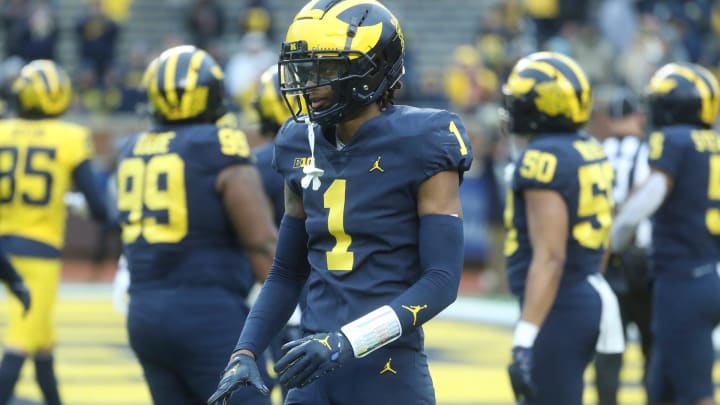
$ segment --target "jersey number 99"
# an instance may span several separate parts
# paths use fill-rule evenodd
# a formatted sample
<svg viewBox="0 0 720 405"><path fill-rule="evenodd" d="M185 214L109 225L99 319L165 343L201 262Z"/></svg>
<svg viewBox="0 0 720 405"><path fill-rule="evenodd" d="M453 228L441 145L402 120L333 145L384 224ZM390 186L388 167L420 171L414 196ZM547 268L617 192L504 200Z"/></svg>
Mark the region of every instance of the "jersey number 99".
<svg viewBox="0 0 720 405"><path fill-rule="evenodd" d="M123 160L118 169L118 209L123 220L122 238L124 243L133 243L141 236L149 243L177 243L186 236L188 228L186 195L184 173L184 162L178 154L155 155L146 162L143 158L135 157Z"/></svg>

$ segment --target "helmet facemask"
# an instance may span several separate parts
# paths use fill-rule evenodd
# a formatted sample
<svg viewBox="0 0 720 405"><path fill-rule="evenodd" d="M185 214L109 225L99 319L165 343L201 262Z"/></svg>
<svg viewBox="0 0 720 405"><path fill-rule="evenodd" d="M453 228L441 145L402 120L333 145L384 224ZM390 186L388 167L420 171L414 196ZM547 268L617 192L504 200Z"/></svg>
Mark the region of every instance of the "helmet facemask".
<svg viewBox="0 0 720 405"><path fill-rule="evenodd" d="M311 121L324 125L331 125L344 120L361 107L377 101L389 86L382 85L383 73L379 71L378 66L369 55L358 51L320 50L308 51L304 40L293 43L284 43L279 65L281 81L280 89L296 121L302 121L303 111L291 100L295 97L302 96L309 107L308 111ZM313 90L325 86L330 86L332 90L332 99L323 101L321 108L312 108Z"/></svg>

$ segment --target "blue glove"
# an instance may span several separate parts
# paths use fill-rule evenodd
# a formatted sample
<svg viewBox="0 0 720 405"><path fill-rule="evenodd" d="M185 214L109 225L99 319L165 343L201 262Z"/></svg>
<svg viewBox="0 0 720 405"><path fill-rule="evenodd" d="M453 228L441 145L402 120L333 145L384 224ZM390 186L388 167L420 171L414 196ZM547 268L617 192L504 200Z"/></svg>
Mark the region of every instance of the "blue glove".
<svg viewBox="0 0 720 405"><path fill-rule="evenodd" d="M256 363L254 359L247 355L242 353L232 357L225 369L223 376L216 390L207 401L208 405L214 405L217 403L224 404L238 388L250 385L264 395L269 395L269 390L264 384Z"/></svg>
<svg viewBox="0 0 720 405"><path fill-rule="evenodd" d="M23 306L24 310L23 314L25 315L29 311L31 304L31 298L30 293L27 287L21 279L16 281L10 282L7 283L9 289L14 296L20 301Z"/></svg>
<svg viewBox="0 0 720 405"><path fill-rule="evenodd" d="M303 387L325 374L334 370L354 357L353 351L347 338L340 332L335 332L314 334L285 344L281 349L287 353L276 363L274 368L277 374L279 383L285 385L289 388Z"/></svg>
<svg viewBox="0 0 720 405"><path fill-rule="evenodd" d="M517 346L512 348L512 362L508 367L508 371L512 387L516 400L520 405L525 404L527 400L533 399L535 395L535 388L532 380L531 373L533 359L532 358L532 349Z"/></svg>

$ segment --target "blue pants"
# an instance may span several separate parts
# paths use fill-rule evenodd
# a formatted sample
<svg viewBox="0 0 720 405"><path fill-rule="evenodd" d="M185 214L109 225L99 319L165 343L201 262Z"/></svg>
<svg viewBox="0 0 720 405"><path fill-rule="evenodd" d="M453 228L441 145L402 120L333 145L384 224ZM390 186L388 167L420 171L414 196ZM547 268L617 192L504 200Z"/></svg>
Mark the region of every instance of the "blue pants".
<svg viewBox="0 0 720 405"><path fill-rule="evenodd" d="M323 376L306 387L290 390L284 405L372 405L385 404L432 405L436 403L434 390L425 353L411 349L390 347L380 349L363 358L353 360L341 368Z"/></svg>
<svg viewBox="0 0 720 405"><path fill-rule="evenodd" d="M649 392L652 402L674 402L680 405L691 404L700 399L713 397L714 389L712 378L714 355L712 332L720 320L720 279L713 269L696 278L666 280L656 279L653 306L653 319L652 323L653 339L649 376Z"/></svg>
<svg viewBox="0 0 720 405"><path fill-rule="evenodd" d="M586 280L562 284L558 291L555 301L536 339L533 349L533 362L532 377L538 394L533 401L527 401L527 405L581 405L584 387L583 372L593 358L598 337L602 305L599 294Z"/></svg>
<svg viewBox="0 0 720 405"><path fill-rule="evenodd" d="M243 297L220 287L202 286L183 286L171 288L135 291L131 294L127 322L130 344L140 362L155 405L178 405L205 404L210 395L214 392L236 343L248 312ZM270 405L269 397L263 396L252 389L239 389L232 397L231 404ZM266 370L262 356L259 362L261 372Z"/></svg>

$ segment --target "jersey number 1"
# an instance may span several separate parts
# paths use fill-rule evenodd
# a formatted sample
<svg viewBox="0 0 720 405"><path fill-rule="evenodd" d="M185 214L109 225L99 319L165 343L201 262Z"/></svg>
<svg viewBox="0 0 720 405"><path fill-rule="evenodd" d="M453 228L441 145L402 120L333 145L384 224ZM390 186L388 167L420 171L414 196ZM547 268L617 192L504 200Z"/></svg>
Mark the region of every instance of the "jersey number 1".
<svg viewBox="0 0 720 405"><path fill-rule="evenodd" d="M354 253L348 250L352 240L351 236L344 231L344 215L346 188L347 180L341 179L336 179L328 188L323 195L324 203L324 208L328 208L328 231L336 240L335 245L331 251L326 252L327 264L328 270L343 271L350 271L353 269Z"/></svg>

